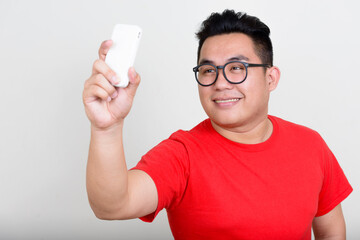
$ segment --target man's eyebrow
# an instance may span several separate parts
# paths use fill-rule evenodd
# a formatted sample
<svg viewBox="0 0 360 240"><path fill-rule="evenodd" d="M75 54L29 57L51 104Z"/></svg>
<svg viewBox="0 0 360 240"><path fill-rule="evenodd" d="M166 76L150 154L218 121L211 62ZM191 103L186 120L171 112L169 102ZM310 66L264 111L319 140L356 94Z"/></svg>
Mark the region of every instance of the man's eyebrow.
<svg viewBox="0 0 360 240"><path fill-rule="evenodd" d="M249 61L249 58L243 55L238 55L229 59L227 60L232 61Z"/></svg>
<svg viewBox="0 0 360 240"><path fill-rule="evenodd" d="M249 61L249 58L243 55L237 55L235 56L230 58L226 61ZM199 65L204 64L214 64L214 61L207 59L201 59L201 62L200 60Z"/></svg>
<svg viewBox="0 0 360 240"><path fill-rule="evenodd" d="M206 64L213 64L214 62L210 60L206 59L202 59L199 63L199 65Z"/></svg>

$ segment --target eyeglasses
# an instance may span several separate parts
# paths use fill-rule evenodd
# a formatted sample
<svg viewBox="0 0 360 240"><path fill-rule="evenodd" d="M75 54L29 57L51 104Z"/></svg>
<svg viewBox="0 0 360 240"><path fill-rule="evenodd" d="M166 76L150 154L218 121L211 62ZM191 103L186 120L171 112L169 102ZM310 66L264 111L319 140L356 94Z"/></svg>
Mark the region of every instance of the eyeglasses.
<svg viewBox="0 0 360 240"><path fill-rule="evenodd" d="M272 67L268 64L254 64L238 61L231 61L222 66L216 66L212 64L202 64L197 66L193 68L195 75L196 81L202 86L209 86L215 83L218 77L219 73L218 69L223 69L223 74L225 78L229 83L236 84L240 84L246 80L248 73L248 67L267 67L265 68Z"/></svg>

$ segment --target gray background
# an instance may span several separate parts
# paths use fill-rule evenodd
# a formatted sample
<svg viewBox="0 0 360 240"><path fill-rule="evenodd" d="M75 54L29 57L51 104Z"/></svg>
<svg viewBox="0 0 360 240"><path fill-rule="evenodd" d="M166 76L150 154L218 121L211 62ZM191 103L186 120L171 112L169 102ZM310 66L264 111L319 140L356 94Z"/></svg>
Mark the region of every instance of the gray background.
<svg viewBox="0 0 360 240"><path fill-rule="evenodd" d="M282 74L278 89L271 95L270 114L313 128L322 135L334 153L355 190L342 204L346 219L349 239L360 239L359 221L359 151L360 119L359 108L360 98L358 93L360 88L359 69L359 4L355 1L305 1L239 1L191 0L175 1L158 0L108 1L0 1L0 110L0 239L172 239L164 210L152 224L144 223L139 220L119 221L102 221L95 218L88 204L85 186L85 173L89 140L89 123L84 112L81 98L84 81L90 76L92 65L97 56L98 47L103 40L110 38L113 26L117 23L137 24L144 30L135 66L143 78L132 110L126 121L125 138L126 155L129 167L133 167L145 152L178 129L190 129L206 117L198 100L197 87L191 68L196 65L196 52L197 44L194 34L200 24L211 12L231 8L257 16L271 28L275 57L275 65L280 67Z"/></svg>

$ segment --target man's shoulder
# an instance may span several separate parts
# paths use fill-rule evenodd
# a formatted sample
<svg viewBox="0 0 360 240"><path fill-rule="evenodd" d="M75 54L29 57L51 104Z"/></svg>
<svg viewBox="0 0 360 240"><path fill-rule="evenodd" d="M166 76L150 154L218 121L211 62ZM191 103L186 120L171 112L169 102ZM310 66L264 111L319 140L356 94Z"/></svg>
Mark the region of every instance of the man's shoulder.
<svg viewBox="0 0 360 240"><path fill-rule="evenodd" d="M285 120L279 117L273 116L269 116L269 119L278 126L279 132L288 134L299 136L300 135L303 137L317 138L321 139L321 137L319 133L315 130L308 127L291 121Z"/></svg>
<svg viewBox="0 0 360 240"><path fill-rule="evenodd" d="M204 120L196 125L196 126L189 130L179 130L173 133L170 137L170 139L175 140L188 140L192 138L197 138L201 136L202 137L205 135L211 134L212 128L211 130L211 126L210 119L206 119Z"/></svg>

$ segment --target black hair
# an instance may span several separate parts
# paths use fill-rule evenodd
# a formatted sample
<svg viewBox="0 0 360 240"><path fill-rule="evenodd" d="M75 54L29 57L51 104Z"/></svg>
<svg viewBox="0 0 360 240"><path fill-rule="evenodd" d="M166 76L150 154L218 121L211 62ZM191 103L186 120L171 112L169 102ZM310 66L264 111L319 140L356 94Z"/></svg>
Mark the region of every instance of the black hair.
<svg viewBox="0 0 360 240"><path fill-rule="evenodd" d="M207 38L212 36L231 33L242 33L247 35L253 40L256 54L258 55L261 60L263 64L268 64L273 65L273 50L271 41L269 35L270 35L270 31L269 27L262 22L256 17L248 15L242 12L237 12L237 13L233 10L226 9L221 13L212 13L207 19L203 21L199 30L196 34L199 41L198 51L197 56L197 60L199 63L200 52L203 44Z"/></svg>

